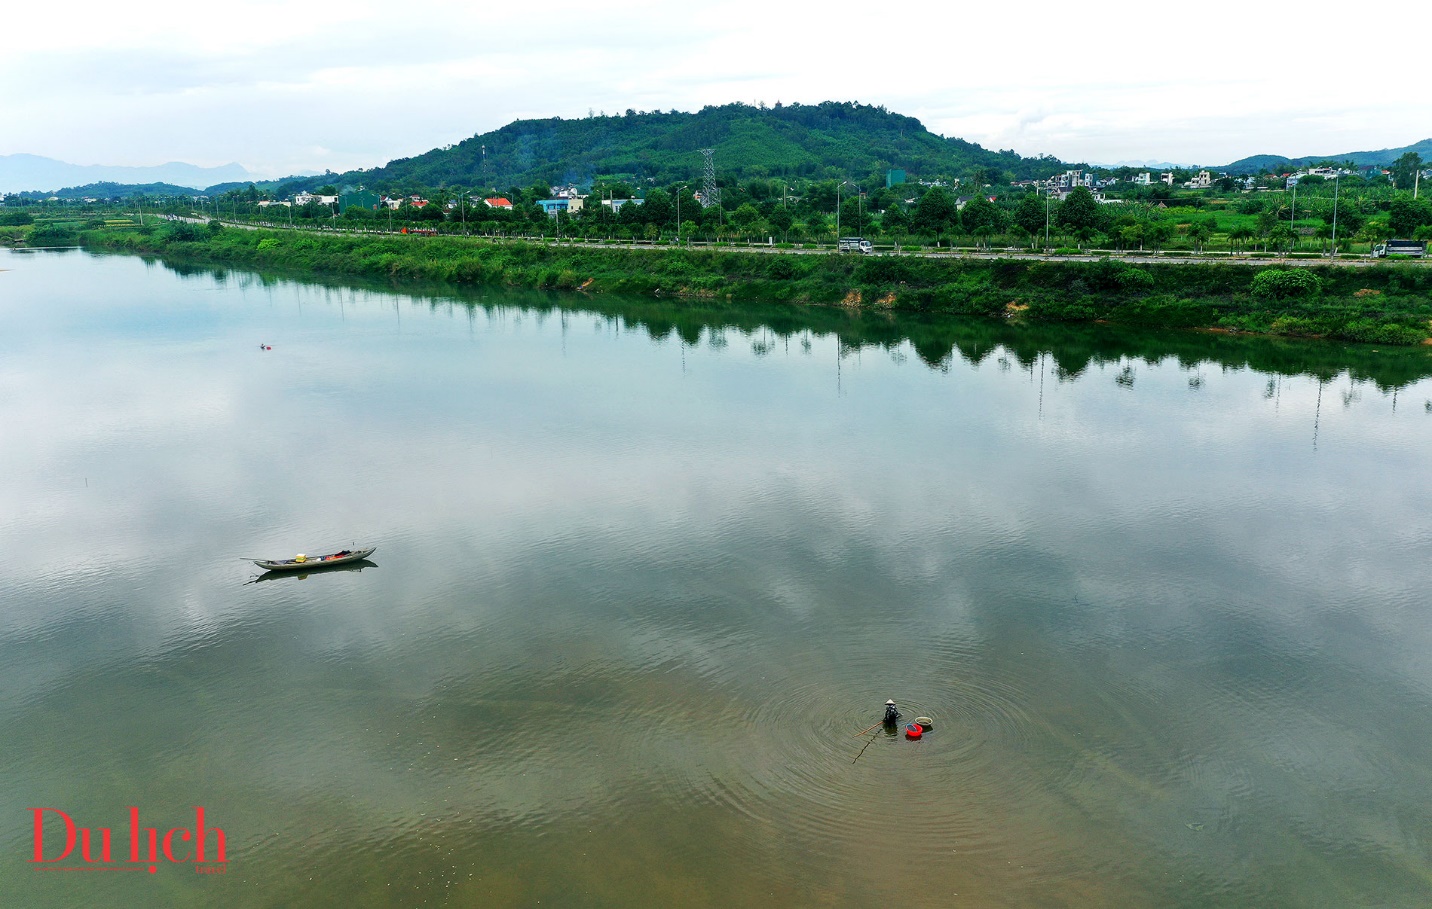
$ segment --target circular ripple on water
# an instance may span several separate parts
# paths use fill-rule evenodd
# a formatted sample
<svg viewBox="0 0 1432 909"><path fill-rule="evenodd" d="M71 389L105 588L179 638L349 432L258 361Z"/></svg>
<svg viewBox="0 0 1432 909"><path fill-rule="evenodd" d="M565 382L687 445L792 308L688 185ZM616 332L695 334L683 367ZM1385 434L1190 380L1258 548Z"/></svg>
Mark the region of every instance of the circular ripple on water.
<svg viewBox="0 0 1432 909"><path fill-rule="evenodd" d="M1011 808L1038 806L1034 792L1050 775L1030 772L1026 755L1040 734L1040 722L1029 712L1030 697L1013 676L981 662L967 646L925 646L916 671L904 671L885 654L859 655L856 646L836 647L836 651L858 654L823 664L817 657L797 657L785 667L787 681L757 695L741 709L717 716L707 746L713 753L708 773L689 773L667 782L688 788L684 795L722 803L757 821L788 830L827 849L882 842L903 853L972 853L997 847L1008 831L998 820ZM896 695L903 718L895 736L878 727L865 737L855 733L880 717L886 696ZM918 742L903 736L904 724L923 714L934 719L934 729ZM888 687L840 683L852 679L889 679Z"/></svg>

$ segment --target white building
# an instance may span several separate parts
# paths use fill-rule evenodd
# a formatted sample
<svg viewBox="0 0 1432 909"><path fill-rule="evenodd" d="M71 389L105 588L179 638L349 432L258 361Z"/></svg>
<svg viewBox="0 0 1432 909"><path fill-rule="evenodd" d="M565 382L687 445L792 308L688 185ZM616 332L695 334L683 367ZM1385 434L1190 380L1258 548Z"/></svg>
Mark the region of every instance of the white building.
<svg viewBox="0 0 1432 909"><path fill-rule="evenodd" d="M1060 189L1074 188L1080 186L1092 188L1094 184L1094 174L1086 173L1080 169L1066 171L1054 178L1052 182Z"/></svg>

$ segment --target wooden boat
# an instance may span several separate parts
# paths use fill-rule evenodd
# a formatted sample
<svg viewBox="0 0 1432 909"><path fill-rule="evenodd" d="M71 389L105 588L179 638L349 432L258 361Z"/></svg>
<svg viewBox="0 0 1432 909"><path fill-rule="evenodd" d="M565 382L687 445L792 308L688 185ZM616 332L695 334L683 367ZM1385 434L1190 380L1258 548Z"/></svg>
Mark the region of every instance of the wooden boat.
<svg viewBox="0 0 1432 909"><path fill-rule="evenodd" d="M252 559L255 565L269 571L290 571L319 569L347 564L365 559L375 551L376 547L362 549L347 550L325 555L297 557L293 559L274 560Z"/></svg>

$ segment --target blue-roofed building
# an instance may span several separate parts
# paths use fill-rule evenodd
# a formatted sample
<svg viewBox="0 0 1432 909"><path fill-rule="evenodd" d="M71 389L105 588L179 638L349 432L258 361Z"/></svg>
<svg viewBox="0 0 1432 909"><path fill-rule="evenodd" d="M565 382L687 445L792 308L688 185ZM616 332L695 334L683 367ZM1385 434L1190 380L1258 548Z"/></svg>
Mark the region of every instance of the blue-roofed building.
<svg viewBox="0 0 1432 909"><path fill-rule="evenodd" d="M556 217L559 212L565 212L569 210L571 200L562 198L550 199L538 200L536 204L543 208L544 213L552 217Z"/></svg>

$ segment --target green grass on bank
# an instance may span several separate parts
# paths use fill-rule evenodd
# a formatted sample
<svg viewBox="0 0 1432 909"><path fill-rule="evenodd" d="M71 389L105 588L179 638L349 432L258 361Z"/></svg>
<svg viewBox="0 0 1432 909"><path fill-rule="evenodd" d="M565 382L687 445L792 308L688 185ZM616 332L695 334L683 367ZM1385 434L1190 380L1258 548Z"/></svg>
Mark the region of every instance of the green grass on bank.
<svg viewBox="0 0 1432 909"><path fill-rule="evenodd" d="M173 224L144 231L116 226L69 235L94 248L158 255L174 260L323 275L666 296L734 301L834 305L940 314L978 315L1025 323L1104 321L1137 326L1218 328L1291 336L1316 336L1381 344L1420 344L1428 338L1432 314L1432 269L1392 264L1369 268L1312 267L1292 269L1191 261L1153 265L1134 265L1111 260L1090 262L797 255L702 249L609 249L461 238L330 235L227 229L212 231L190 224ZM56 240L62 228L46 228L44 240Z"/></svg>

